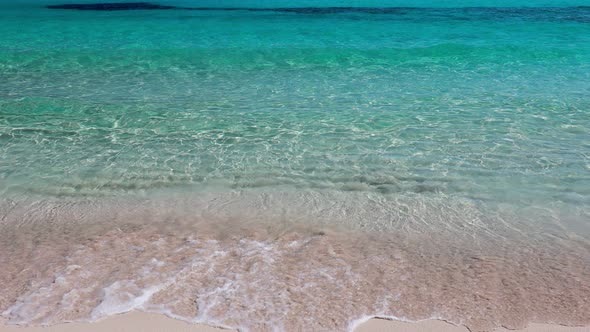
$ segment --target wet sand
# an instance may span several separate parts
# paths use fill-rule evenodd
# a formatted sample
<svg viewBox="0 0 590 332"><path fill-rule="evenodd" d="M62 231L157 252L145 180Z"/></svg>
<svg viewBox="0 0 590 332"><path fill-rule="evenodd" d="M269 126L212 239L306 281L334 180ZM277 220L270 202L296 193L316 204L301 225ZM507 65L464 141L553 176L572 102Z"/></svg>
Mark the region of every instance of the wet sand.
<svg viewBox="0 0 590 332"><path fill-rule="evenodd" d="M232 330L209 326L201 324L191 324L162 315L139 312L133 312L111 317L92 323L68 323L45 327L23 327L11 325L0 325L0 332L101 332L105 331L114 332L132 331L151 332L173 331L178 332L220 332ZM427 320L413 323L391 320L373 318L359 324L354 328L353 332L383 332L387 331L396 332L469 332L466 327L458 326L439 320ZM494 331L498 332L511 331L534 332L590 332L590 327L573 327L545 324L532 324L521 330L509 330L501 328Z"/></svg>
<svg viewBox="0 0 590 332"><path fill-rule="evenodd" d="M398 224L399 228L379 232L361 229L343 229L336 226L314 224L292 223L271 215L249 217L241 206L245 204L260 212L275 204L238 197L231 209L224 199L219 209L241 213L240 217L218 213L217 205L205 204L211 213L191 214L198 200L156 200L132 203L37 202L7 205L4 222L0 224L0 314L7 324L58 326L66 321L111 321L113 316L132 311L162 313L187 321L254 331L350 331L358 319L366 316L397 317L410 321L440 319L481 332L503 327L518 330L533 322L586 327L590 322L590 247L584 238L559 231L540 232L526 223L517 229L489 222L497 228L459 222L464 228L457 229L451 217L438 229L416 228L424 223ZM287 194L285 202L298 202ZM363 211L373 210L367 201Z"/></svg>

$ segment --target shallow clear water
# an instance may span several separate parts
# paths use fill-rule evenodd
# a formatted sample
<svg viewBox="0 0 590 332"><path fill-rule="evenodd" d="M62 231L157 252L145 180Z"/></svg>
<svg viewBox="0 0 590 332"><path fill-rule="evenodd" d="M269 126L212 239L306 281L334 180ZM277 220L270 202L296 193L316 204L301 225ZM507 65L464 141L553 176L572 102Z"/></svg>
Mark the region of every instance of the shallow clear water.
<svg viewBox="0 0 590 332"><path fill-rule="evenodd" d="M260 240L250 230L265 227L291 229L293 225L315 228L340 227L360 233L379 230L390 238L440 237L461 247L480 250L479 254L506 253L518 244L572 259L570 265L581 269L567 272L583 281L589 271L578 265L590 262L590 7L584 1L354 1L343 5L356 8L325 9L332 6L343 6L339 1L165 1L179 7L219 7L219 10L102 11L48 10L43 6L60 1L11 1L0 4L0 194L2 195L2 229L27 224L23 243L36 243L39 233L57 227L52 241L72 224L104 224L104 231L92 235L101 238L115 226L137 219L141 225L146 219L146 211L166 211L152 218L155 223L197 223L194 218L251 229L235 237L291 249L273 236ZM269 311L256 317L225 309L234 316L212 319L225 326L318 328L295 319L273 322ZM20 322L40 322L11 306L18 297L21 302L39 290L12 295L0 302L5 317ZM556 313L555 321L588 322L588 314L572 318L551 306L514 317L517 326L546 311ZM347 320L367 315L399 316L403 308L375 309L339 316L344 325L333 326L320 324L324 329L343 329ZM460 314L441 307L406 312L410 318L441 317L461 323ZM500 314L475 313L470 326L496 326L511 320ZM414 263L416 276L436 261L441 264L460 262L426 255L429 263ZM436 280L431 292L462 279ZM43 319L46 322L58 322L63 313L50 312ZM588 282L572 287L582 295L590 291ZM567 302L579 310L588 306L582 299ZM1 245L15 247L7 230ZM527 255L508 257L495 270ZM407 244L401 247L411 256L419 249ZM366 252L390 255L378 245ZM37 256L34 244L31 255L22 259L25 264ZM249 248L250 244L227 244L228 248ZM315 270L331 264L329 259L313 266ZM86 234L64 245L67 251ZM369 294L358 303L378 301ZM114 277L101 279L108 290ZM196 314L174 314L180 317L202 317ZM14 256L4 260L18 267ZM535 272L554 263L531 268ZM15 274L1 280L16 281ZM508 302L498 297L498 307Z"/></svg>
<svg viewBox="0 0 590 332"><path fill-rule="evenodd" d="M1 169L2 191L31 191L51 195L119 194L130 191L192 186L191 190L205 190L209 187L225 190L323 189L376 191L381 193L440 192L476 199L558 200L588 203L590 192L590 99L590 8L544 8L407 9L401 13L377 14L350 12L335 14L307 14L237 11L194 11L82 12L44 9L38 5L21 12L4 9L1 32Z"/></svg>

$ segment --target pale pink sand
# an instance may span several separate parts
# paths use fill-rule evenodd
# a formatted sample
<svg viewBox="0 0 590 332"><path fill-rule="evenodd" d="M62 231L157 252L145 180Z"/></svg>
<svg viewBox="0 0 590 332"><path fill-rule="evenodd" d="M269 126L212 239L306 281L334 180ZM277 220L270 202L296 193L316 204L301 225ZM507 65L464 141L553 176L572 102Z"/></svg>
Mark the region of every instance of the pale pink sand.
<svg viewBox="0 0 590 332"><path fill-rule="evenodd" d="M462 326L457 326L438 320L429 320L412 323L398 321L394 321L382 319L372 319L356 327L355 332L469 332L468 329ZM520 330L510 330L502 328L494 330L494 332L580 332L590 332L590 327L572 327L547 324L530 324L527 328Z"/></svg>
<svg viewBox="0 0 590 332"><path fill-rule="evenodd" d="M48 327L23 327L8 325L0 325L0 332L126 332L130 331L137 332L216 332L231 331L199 324L190 324L161 315L138 312L133 312L115 316L96 322L90 323L72 323L60 324ZM450 324L439 320L430 320L413 323L381 319L371 319L356 326L354 332L469 332L467 328ZM515 330L523 332L590 332L590 327L570 327L546 324L532 324L524 330ZM499 329L495 332L516 331L514 330Z"/></svg>

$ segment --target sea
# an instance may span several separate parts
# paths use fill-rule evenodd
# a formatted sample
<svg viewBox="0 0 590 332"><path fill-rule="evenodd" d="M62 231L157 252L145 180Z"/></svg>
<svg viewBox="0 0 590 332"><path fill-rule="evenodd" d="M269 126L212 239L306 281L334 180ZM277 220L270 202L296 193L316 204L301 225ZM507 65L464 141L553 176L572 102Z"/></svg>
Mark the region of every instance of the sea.
<svg viewBox="0 0 590 332"><path fill-rule="evenodd" d="M590 324L590 2L583 0L193 0L134 2L89 0L5 0L0 3L0 321L6 324L47 325L76 321L92 321L134 310L160 313L186 321L248 331L351 331L370 316L408 321L440 319L481 332L498 327L523 328L530 322L581 325Z"/></svg>

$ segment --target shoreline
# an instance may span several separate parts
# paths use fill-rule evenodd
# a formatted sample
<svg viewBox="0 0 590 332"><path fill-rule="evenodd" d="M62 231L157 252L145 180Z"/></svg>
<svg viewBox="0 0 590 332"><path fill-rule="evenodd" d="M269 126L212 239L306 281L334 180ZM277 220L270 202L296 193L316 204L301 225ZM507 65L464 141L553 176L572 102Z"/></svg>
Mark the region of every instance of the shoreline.
<svg viewBox="0 0 590 332"><path fill-rule="evenodd" d="M75 321L92 321L135 310L163 313L188 322L200 322L252 331L267 331L275 328L287 331L350 331L368 315L412 321L443 318L475 331L490 331L501 326L516 330L531 322L584 326L590 323L590 268L587 242L564 232L555 232L563 240L558 241L549 233L536 233L531 224L516 222L504 227L475 206L437 200L410 214L426 218L432 214L450 216L439 228L390 215L401 229L384 232L340 227L352 218L372 220L379 205L386 205L386 210L404 211L402 202L392 201L400 206L358 199L358 195L312 197L289 194L247 197L236 195L189 196L178 200L166 197L133 201L73 203L66 204L58 200L7 205L5 221L0 224L0 260L3 293L0 299L0 311L7 323L26 325L52 325ZM346 216L337 215L341 205L309 213L308 221L322 215L336 217L330 228L326 219L309 226L290 215L276 216L285 202L300 206L326 207L329 200L348 203ZM479 223L463 223L463 217L479 217ZM471 212L454 219L452 210ZM193 210L208 212L194 215Z"/></svg>
<svg viewBox="0 0 590 332"><path fill-rule="evenodd" d="M185 321L169 317L163 314L138 311L134 311L107 317L94 322L78 322L64 323L48 326L31 326L9 325L4 322L0 322L0 332L100 332L104 331L115 332L131 331L154 332L170 331L181 332L219 332L236 330L213 326L201 323L189 323ZM436 332L469 332L468 328L437 319L430 319L413 322L377 317L368 317L356 320L351 325L349 331L354 332ZM590 332L590 326L566 326L554 324L547 324L531 323L526 328L514 330L503 328L494 329L495 332L506 332L510 331L523 332Z"/></svg>

